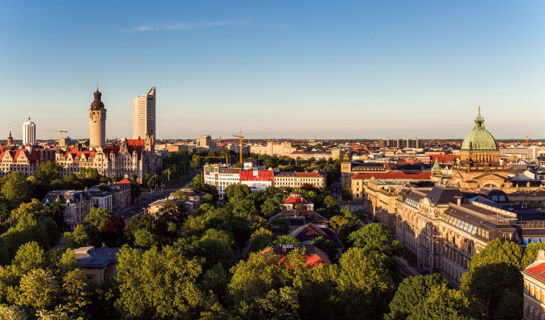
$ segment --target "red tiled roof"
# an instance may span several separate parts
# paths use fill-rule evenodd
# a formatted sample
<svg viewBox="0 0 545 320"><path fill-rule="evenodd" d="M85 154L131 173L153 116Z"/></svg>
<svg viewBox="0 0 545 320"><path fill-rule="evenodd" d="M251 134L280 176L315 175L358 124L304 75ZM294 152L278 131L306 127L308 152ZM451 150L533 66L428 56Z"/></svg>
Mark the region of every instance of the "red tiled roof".
<svg viewBox="0 0 545 320"><path fill-rule="evenodd" d="M543 281L545 281L545 263L541 263L536 265L525 269L524 271L539 279Z"/></svg>
<svg viewBox="0 0 545 320"><path fill-rule="evenodd" d="M117 182L117 183L122 184L130 184L132 183L130 179L126 178L123 178L123 179Z"/></svg>
<svg viewBox="0 0 545 320"><path fill-rule="evenodd" d="M460 157L461 156L454 154L433 154L429 156L431 157L430 161L431 163L435 162L435 159L437 159L439 163L443 164L447 163L449 164L455 162L457 158L458 160Z"/></svg>
<svg viewBox="0 0 545 320"><path fill-rule="evenodd" d="M284 204L301 204L299 203L307 204L308 202L307 200L302 197L296 197L290 196L284 200Z"/></svg>
<svg viewBox="0 0 545 320"><path fill-rule="evenodd" d="M391 171L389 172L375 172L357 173L350 178L355 179L370 179L373 177L378 180L430 180L430 172L412 173L406 173L399 171Z"/></svg>
<svg viewBox="0 0 545 320"><path fill-rule="evenodd" d="M143 139L127 139L127 145L129 146L140 147L144 147L145 145L145 140Z"/></svg>
<svg viewBox="0 0 545 320"><path fill-rule="evenodd" d="M316 267L320 265L332 265L331 261L327 254L323 251L315 247L310 245L305 245L305 252L304 256L306 265L311 268ZM275 246L273 247L268 247L261 251L261 254L275 254L279 258L279 262L281 263L285 262L287 254L291 250L283 248L279 246ZM290 267L287 265L288 269Z"/></svg>
<svg viewBox="0 0 545 320"><path fill-rule="evenodd" d="M272 170L240 170L240 181L271 181L271 183L274 179L274 174ZM253 175L256 173L258 175Z"/></svg>

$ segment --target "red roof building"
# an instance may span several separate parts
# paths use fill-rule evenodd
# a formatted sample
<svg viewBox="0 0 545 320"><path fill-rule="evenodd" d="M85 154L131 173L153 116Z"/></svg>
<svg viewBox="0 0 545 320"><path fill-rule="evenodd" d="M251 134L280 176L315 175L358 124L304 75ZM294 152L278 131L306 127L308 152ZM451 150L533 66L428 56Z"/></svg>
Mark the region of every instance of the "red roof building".
<svg viewBox="0 0 545 320"><path fill-rule="evenodd" d="M545 314L544 302L545 300L545 251L539 250L536 260L525 269L522 272L524 285L523 296L523 319L541 319Z"/></svg>
<svg viewBox="0 0 545 320"><path fill-rule="evenodd" d="M316 267L320 265L331 265L332 263L330 259L327 254L323 251L311 245L305 245L301 248L304 249L305 264L310 268ZM291 245L285 245L281 246L275 246L269 247L260 252L263 254L272 254L276 255L279 259L279 263L284 263L286 259L287 254L295 248Z"/></svg>
<svg viewBox="0 0 545 320"><path fill-rule="evenodd" d="M268 187L273 186L274 176L274 172L271 170L240 170L240 185L248 185L252 191L256 191L263 190Z"/></svg>

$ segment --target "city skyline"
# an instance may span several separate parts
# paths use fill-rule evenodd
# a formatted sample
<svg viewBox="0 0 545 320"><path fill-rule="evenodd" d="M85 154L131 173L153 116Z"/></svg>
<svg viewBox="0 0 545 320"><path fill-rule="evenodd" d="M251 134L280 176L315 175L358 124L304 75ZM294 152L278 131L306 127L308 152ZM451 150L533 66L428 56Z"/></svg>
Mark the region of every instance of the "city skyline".
<svg viewBox="0 0 545 320"><path fill-rule="evenodd" d="M97 80L108 108L107 138L131 137L131 102L154 83L162 93L157 108L158 138L195 138L204 134L227 137L241 129L248 138L379 138L407 137L426 138L462 138L471 127L477 106L482 106L487 128L499 139L523 138L526 133L545 138L540 119L545 118L544 68L541 59L545 51L543 3L495 2L397 2L388 4L347 2L317 6L309 2L250 5L237 2L216 5L211 11L203 4L190 3L172 4L161 2L140 13L144 2L76 4L37 3L32 7L8 1L0 3L0 40L10 45L0 49L0 92L5 110L10 110L0 121L4 130L0 137L7 137L10 127L16 140L22 139L17 129L29 115L37 124L37 139L57 138L56 130L66 130L72 138L87 138L87 112ZM153 66L143 72L142 65ZM144 42L149 50L140 50Z"/></svg>

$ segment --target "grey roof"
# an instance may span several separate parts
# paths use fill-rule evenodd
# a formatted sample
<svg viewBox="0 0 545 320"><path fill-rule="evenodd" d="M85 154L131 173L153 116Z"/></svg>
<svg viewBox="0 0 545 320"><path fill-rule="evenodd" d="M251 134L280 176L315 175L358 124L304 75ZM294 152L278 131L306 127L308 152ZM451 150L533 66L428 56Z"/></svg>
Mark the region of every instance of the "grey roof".
<svg viewBox="0 0 545 320"><path fill-rule="evenodd" d="M47 203L51 203L58 200L63 204L67 204L68 202L73 203L79 203L86 200L90 199L91 196L88 192L79 190L56 190L54 191L49 191L43 199L42 202Z"/></svg>
<svg viewBox="0 0 545 320"><path fill-rule="evenodd" d="M77 262L80 267L89 268L102 268L116 262L116 256L120 248L106 248L82 247L74 250L77 257Z"/></svg>
<svg viewBox="0 0 545 320"><path fill-rule="evenodd" d="M436 205L444 205L449 203L453 201L455 196L463 197L463 195L459 189L453 188L438 187L434 187L426 196L430 201Z"/></svg>

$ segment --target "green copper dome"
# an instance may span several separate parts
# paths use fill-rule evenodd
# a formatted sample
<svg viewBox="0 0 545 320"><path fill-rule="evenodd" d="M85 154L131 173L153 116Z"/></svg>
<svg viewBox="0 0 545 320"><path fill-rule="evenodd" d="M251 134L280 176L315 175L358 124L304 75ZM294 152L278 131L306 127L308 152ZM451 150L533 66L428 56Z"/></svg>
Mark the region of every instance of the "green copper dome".
<svg viewBox="0 0 545 320"><path fill-rule="evenodd" d="M466 136L462 143L461 150L476 151L496 151L498 150L496 142L493 136L485 129L484 124L484 119L480 113L480 106L479 111L477 118L475 120L475 125L471 132Z"/></svg>

